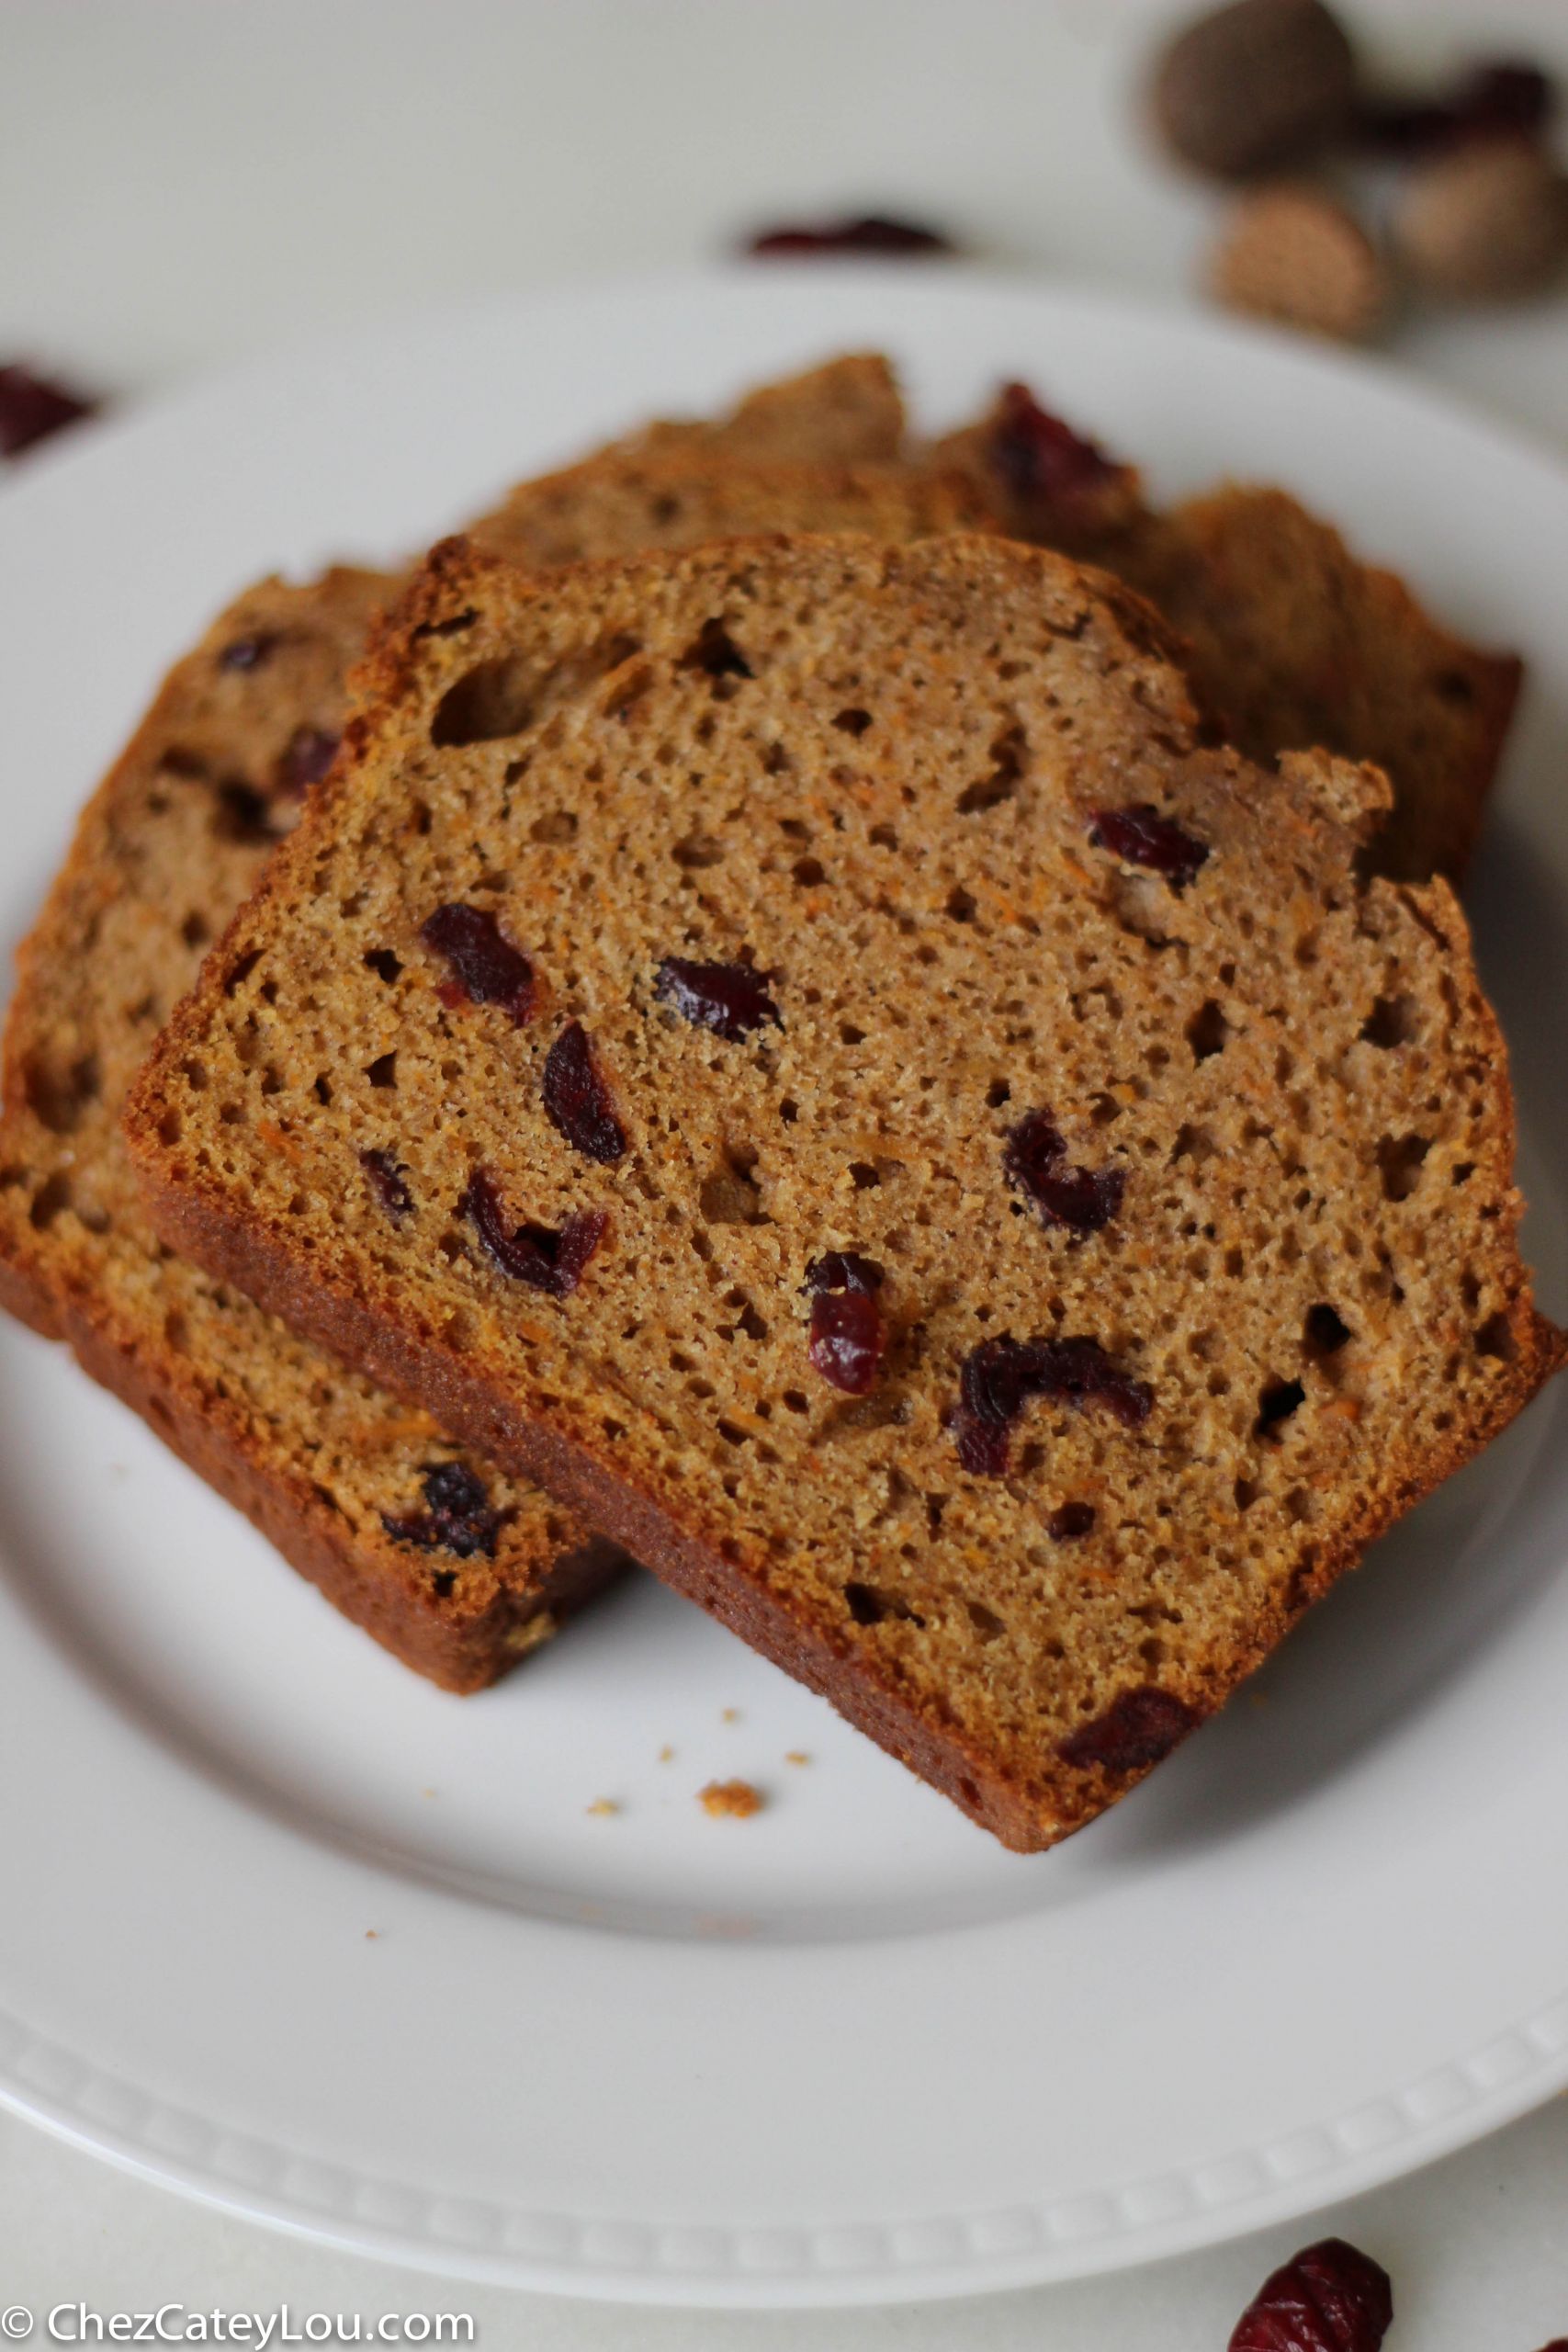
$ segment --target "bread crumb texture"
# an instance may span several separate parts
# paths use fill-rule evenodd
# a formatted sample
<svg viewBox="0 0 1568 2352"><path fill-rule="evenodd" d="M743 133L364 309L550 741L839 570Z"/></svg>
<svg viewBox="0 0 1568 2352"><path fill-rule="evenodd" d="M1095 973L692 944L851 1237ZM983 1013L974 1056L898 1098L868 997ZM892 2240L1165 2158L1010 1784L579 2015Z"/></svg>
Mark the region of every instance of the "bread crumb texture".
<svg viewBox="0 0 1568 2352"><path fill-rule="evenodd" d="M169 677L149 716L85 812L67 863L19 959L18 985L6 1028L0 1150L0 1301L50 1336L70 1338L85 1363L235 1501L340 1605L410 1664L457 1689L486 1681L552 1633L561 1614L605 1580L619 1556L554 1501L464 1454L432 1420L302 1341L237 1293L169 1252L146 1221L117 1126L124 1092L147 1047L331 762L344 718L347 671L393 581L340 568L308 587L266 582L243 594Z"/></svg>
<svg viewBox="0 0 1568 2352"><path fill-rule="evenodd" d="M487 1683L543 1643L626 1563L558 1505L452 1444L429 1416L393 1400L168 1252L151 1232L127 1178L117 1121L130 1073L333 762L347 711L346 673L363 652L372 616L403 584L398 576L339 567L307 586L266 580L243 594L169 675L142 724L83 816L68 861L23 952L6 1033L0 1156L0 1304L51 1337L69 1339L85 1367L132 1405L341 1608L412 1668L461 1690ZM754 393L718 423L663 426L564 472L521 486L475 529L534 566L742 529L855 527L897 537L983 519L983 500L953 475L878 467L903 437L902 404L886 360L852 354ZM370 1152L361 1172L393 1215L404 1194L396 1154ZM378 1085L395 1086L395 1056L378 1069Z"/></svg>
<svg viewBox="0 0 1568 2352"><path fill-rule="evenodd" d="M1560 1358L1518 1259L1506 1061L1450 891L1359 878L1357 844L1389 798L1381 775L1319 754L1285 759L1277 777L1202 742L1163 626L1127 591L1043 551L965 534L895 548L851 538L749 541L533 581L457 543L440 549L377 646L337 783L306 815L134 1090L128 1127L165 1236L375 1370L515 1471L536 1474L1020 1849L1050 1844L1123 1792L1212 1709L1376 1533L1506 1424ZM528 967L525 995L430 944L432 917L458 906ZM393 1208L366 1173L368 1154L395 1159L408 1206Z"/></svg>

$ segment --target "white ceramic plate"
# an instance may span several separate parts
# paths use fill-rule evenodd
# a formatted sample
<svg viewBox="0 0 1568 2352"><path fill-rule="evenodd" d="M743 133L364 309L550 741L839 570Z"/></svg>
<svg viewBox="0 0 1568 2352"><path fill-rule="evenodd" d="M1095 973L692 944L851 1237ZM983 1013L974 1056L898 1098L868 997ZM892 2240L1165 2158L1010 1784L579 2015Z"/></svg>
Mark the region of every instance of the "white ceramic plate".
<svg viewBox="0 0 1568 2352"><path fill-rule="evenodd" d="M1111 1816L1052 1856L1013 1859L731 1638L650 1583L627 1589L493 1695L455 1702L388 1663L58 1352L7 1326L0 1350L0 2096L44 2123L152 2177L259 2218L461 2275L629 2299L768 2304L941 2295L1111 2267L1243 2231L1387 2178L1476 2135L1568 2084L1568 1485L1561 1394L1547 1398L1313 1615L1252 1689ZM1021 373L1175 489L1230 471L1289 483L1404 570L1456 621L1528 651L1534 681L1473 897L1482 948L1517 1060L1533 1249L1549 1306L1568 1304L1560 1233L1568 1141L1561 1030L1568 989L1568 474L1391 375L1231 328L969 277L828 270L718 277L532 300L375 334L224 380L47 455L0 503L0 933L19 935L82 797L169 659L251 574L416 544L523 472L655 410L709 409L750 380L852 344L886 344L932 423L971 408L998 374ZM755 1779L773 1802L747 1824L709 1819L694 1792L730 1773Z"/></svg>

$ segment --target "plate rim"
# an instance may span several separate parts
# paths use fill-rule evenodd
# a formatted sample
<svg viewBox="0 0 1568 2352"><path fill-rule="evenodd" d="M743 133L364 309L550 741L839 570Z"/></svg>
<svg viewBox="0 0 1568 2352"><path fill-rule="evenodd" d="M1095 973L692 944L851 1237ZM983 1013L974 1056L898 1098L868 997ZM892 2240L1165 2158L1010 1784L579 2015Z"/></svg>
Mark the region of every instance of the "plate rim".
<svg viewBox="0 0 1568 2352"><path fill-rule="evenodd" d="M830 2309L932 2301L1066 2283L1198 2251L1315 2212L1416 2172L1518 2119L1568 2087L1568 1992L1469 2053L1304 2132L1179 2173L1129 2180L1111 2189L952 2215L748 2230L720 2223L697 2228L603 2216L588 2220L437 2193L302 2155L178 2109L83 2060L0 2013L0 2107L131 2176L275 2231L456 2279L617 2303L680 2308ZM56 2087L27 2087L29 2067ZM316 2194L299 2189L316 2173Z"/></svg>

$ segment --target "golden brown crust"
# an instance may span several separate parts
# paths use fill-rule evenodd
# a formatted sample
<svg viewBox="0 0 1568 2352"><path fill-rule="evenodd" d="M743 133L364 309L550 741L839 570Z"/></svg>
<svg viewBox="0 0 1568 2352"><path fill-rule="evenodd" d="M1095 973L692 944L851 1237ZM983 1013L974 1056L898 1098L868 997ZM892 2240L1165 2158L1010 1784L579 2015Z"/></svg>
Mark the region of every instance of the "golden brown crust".
<svg viewBox="0 0 1568 2352"><path fill-rule="evenodd" d="M129 1126L168 1238L581 1509L1020 1849L1048 1844L1100 1810L1213 1708L1374 1535L1497 1431L1562 1358L1517 1257L1507 1072L1450 892L1355 881L1356 841L1387 798L1381 777L1315 755L1285 760L1276 781L1193 741L1190 706L1137 601L1038 552L964 537L896 550L848 540L762 540L528 582L481 553L446 545L383 633L362 684L379 694L331 794L278 858L137 1090ZM1133 1438L1062 1408L1040 1415L1044 1458L1000 1479L958 1456L946 1407L983 1331L1039 1332L1050 1314L1146 1367L1160 1405ZM289 1007L310 1001L364 1051L368 1022L397 1023L412 1181L441 1250L388 1239L341 1191L340 1111L312 1107L316 1054L353 1090L332 1034L303 1053ZM415 934L427 899L476 874L537 957L550 1016L526 1028L434 1008ZM1102 1242L1009 1221L1004 1148L1029 1069L1088 1159L1118 1153L1138 1215ZM798 1299L805 1261L820 1246L866 1249L896 1272L888 1391L858 1420L816 1383ZM688 939L746 939L789 1008L778 1035L727 1057L658 1012L637 975L683 921ZM494 1168L513 1218L604 1204L613 1236L572 1298L539 1301L477 1249L461 1200L476 1166ZM581 1010L603 1045L634 1144L620 1173L586 1167L536 1117L539 1059L559 1017ZM1099 797L1174 810L1213 856L1209 878L1168 886L1106 848ZM277 1060L279 1113L301 1158L296 1206L246 1139L257 1053ZM468 743L434 725L447 695L491 664L507 680L504 738ZM725 842L637 783L660 741L706 820L709 773L739 795ZM1066 1485L1108 1514L1100 1548L1031 1554ZM400 996L382 1011L354 977L359 943L386 936L404 961ZM710 691L694 652L716 613L734 639ZM367 908L328 925L344 862ZM1055 1663L1043 1643L1053 1607L1070 1611L1071 1642ZM850 1098L832 1080L876 1022ZM987 745L998 769L954 795ZM1270 1418L1311 1403L1284 1442ZM931 1111L910 1087L931 1055Z"/></svg>

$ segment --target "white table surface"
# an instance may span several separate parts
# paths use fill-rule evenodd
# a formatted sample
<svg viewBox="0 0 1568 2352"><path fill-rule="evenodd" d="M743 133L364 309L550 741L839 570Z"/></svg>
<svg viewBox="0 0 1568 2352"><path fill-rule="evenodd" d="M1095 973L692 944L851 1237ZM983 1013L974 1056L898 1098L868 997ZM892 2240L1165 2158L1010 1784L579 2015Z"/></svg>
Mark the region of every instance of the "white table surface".
<svg viewBox="0 0 1568 2352"><path fill-rule="evenodd" d="M720 251L744 225L819 209L898 208L953 227L990 258L1172 299L1191 281L1211 200L1157 168L1130 132L1128 92L1149 26L1170 8L1140 0L0 0L0 354L30 355L130 399L343 322L538 283L686 261ZM1568 2329L1568 2101L1561 2100L1475 2149L1314 2222L1112 2279L977 2302L865 2313L758 2315L626 2312L443 2282L287 2238L183 2202L0 2116L0 2307L58 2305L305 2312L472 2314L476 2341L550 2352L1218 2352L1254 2287L1295 2245L1330 2227L1369 2248L1395 2274L1399 2352L1530 2352ZM1540 435L1568 445L1568 297L1522 311L1406 324L1393 347L1406 363ZM1568 65L1568 0L1360 0L1358 17L1390 57L1511 49Z"/></svg>

